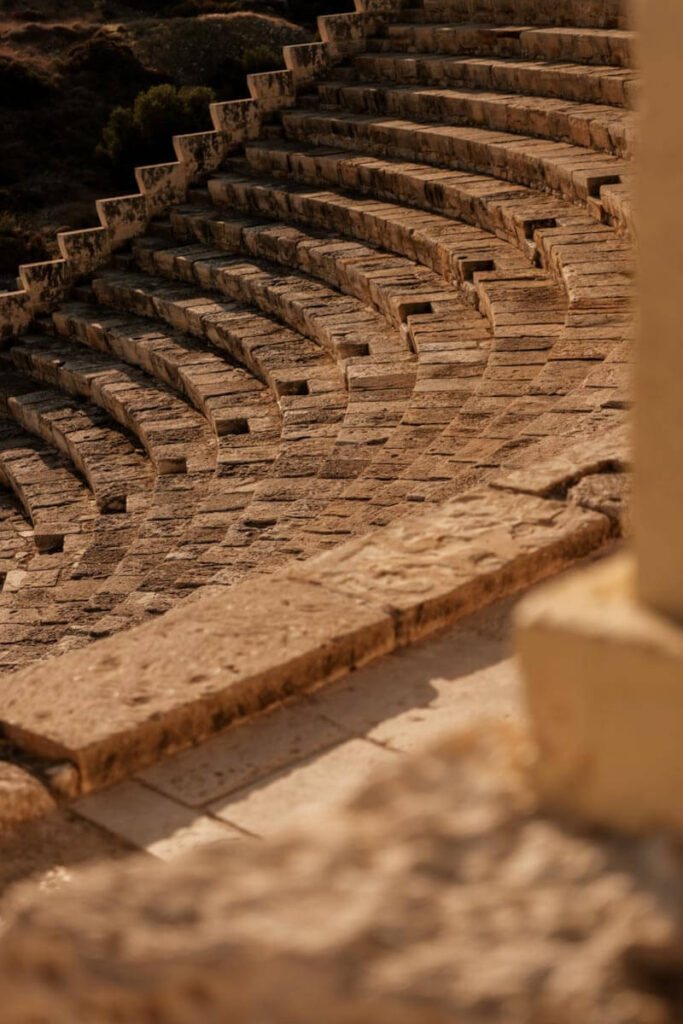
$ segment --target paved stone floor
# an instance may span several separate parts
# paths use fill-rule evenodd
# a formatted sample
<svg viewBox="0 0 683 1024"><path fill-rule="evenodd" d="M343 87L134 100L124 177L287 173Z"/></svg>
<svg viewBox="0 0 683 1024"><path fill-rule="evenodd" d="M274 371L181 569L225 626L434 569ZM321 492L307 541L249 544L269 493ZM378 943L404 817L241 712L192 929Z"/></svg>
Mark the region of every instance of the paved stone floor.
<svg viewBox="0 0 683 1024"><path fill-rule="evenodd" d="M508 623L513 601L503 601L426 643L384 658L314 694L279 707L175 757L163 761L133 779L80 800L74 807L80 817L133 847L163 859L171 859L196 846L217 841L252 841L311 817L340 802L364 782L370 773L478 717L508 719L521 713L515 661L508 655Z"/></svg>

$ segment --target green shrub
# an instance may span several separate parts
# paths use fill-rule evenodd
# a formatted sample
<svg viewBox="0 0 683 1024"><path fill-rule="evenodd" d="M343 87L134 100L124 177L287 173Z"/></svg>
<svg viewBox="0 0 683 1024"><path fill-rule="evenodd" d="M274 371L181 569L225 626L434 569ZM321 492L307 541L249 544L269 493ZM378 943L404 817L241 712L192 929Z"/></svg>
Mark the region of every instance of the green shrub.
<svg viewBox="0 0 683 1024"><path fill-rule="evenodd" d="M163 162L173 158L172 136L204 130L210 127L209 105L214 99L214 91L204 86L185 86L178 88L168 83L154 87L138 94L131 108L118 107L113 110L104 129L97 152L118 171L126 171L135 165Z"/></svg>
<svg viewBox="0 0 683 1024"><path fill-rule="evenodd" d="M245 50L241 62L245 74L265 72L282 69L283 64L282 50L277 50L266 45L262 44Z"/></svg>

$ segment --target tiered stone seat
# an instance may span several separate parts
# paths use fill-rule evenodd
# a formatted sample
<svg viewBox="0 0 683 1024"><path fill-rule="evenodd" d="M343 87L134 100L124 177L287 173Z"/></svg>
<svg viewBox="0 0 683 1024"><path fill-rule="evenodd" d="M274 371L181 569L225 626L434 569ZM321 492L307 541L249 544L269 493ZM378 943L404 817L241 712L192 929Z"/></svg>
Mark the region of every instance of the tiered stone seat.
<svg viewBox="0 0 683 1024"><path fill-rule="evenodd" d="M91 304L73 305L62 308L53 318L57 329L64 337L74 337L93 348L104 351L137 366L184 396L210 423L218 439L246 433L253 437L273 431L271 420L278 414L268 401L268 392L261 383L246 372L198 344L191 338L179 331L161 331L159 327L140 317L116 315L105 309L94 310Z"/></svg>
<svg viewBox="0 0 683 1024"><path fill-rule="evenodd" d="M482 22L498 24L514 20L530 23L539 26L572 26L591 27L604 29L625 28L627 23L626 11L622 0L424 0L422 10L418 9L413 12L417 20L435 21L439 22L451 20Z"/></svg>
<svg viewBox="0 0 683 1024"><path fill-rule="evenodd" d="M593 77L590 68L621 68L625 73L616 78L634 83L633 61L634 33L623 29L605 29L569 26L553 28L521 23L521 15L511 12L509 22L502 18L499 24L460 22L444 24L419 9L402 11L398 21L387 25L384 34L369 39L366 48L370 53L414 52L427 59L433 54L461 55L486 60L559 62L557 71L572 74L575 70L567 65L587 66L583 72L589 80ZM362 66L366 58L364 54L358 54L358 65ZM535 65L541 75L544 69ZM414 23L407 20L412 14Z"/></svg>
<svg viewBox="0 0 683 1024"><path fill-rule="evenodd" d="M11 348L9 355L14 365L42 383L53 384L67 392L80 396L102 408L117 422L137 436L160 474L186 472L196 460L197 468L211 464L211 445L203 419L193 413L167 390L155 387L150 380L123 364L101 354L84 352L58 339L30 336Z"/></svg>
<svg viewBox="0 0 683 1024"><path fill-rule="evenodd" d="M439 123L427 124L414 118L394 116L381 117L354 113L343 108L336 112L287 111L283 115L285 131L290 139L346 149L358 153L412 160L417 153L422 162L438 167L471 170L534 188L556 192L573 202L587 202L592 198L599 198L602 186L621 184L628 175L628 163L622 159L569 144L482 128ZM629 210L616 212L624 228L628 226Z"/></svg>
<svg viewBox="0 0 683 1024"><path fill-rule="evenodd" d="M31 377L5 371L0 382L0 399L4 414L13 417L22 427L51 444L69 458L86 480L101 511L119 511L125 508L128 494L142 490L148 481L143 459L128 438L109 427L99 409L89 404L74 402L54 388L40 388ZM12 349L13 364L24 369L24 358L28 349L22 345Z"/></svg>
<svg viewBox="0 0 683 1024"><path fill-rule="evenodd" d="M587 66L583 63L558 60L535 60L520 49L518 59L508 54L506 46L497 57L498 47L491 46L491 56L483 56L487 49L485 45L475 48L478 55L469 57L461 55L468 52L467 42L456 26L447 34L444 29L429 33L436 45L443 42L444 52L422 52L427 46L427 39L412 26L389 26L388 41L396 44L391 50L383 46L378 52L359 55L355 60L355 75L346 77L346 81L371 82L381 80L397 84L460 88L518 94L527 97L543 97L569 101L573 104L596 104L629 109L634 103L637 82L633 70L608 64ZM489 34L484 29L482 44ZM496 43L501 37L495 36L492 42Z"/></svg>
<svg viewBox="0 0 683 1024"><path fill-rule="evenodd" d="M332 83L321 86L320 95L323 107L331 109L340 108L356 113L388 116L443 124L470 125L522 135L533 136L590 148L620 157L632 155L634 140L634 116L631 112L596 103L577 102L545 96L533 97L521 96L515 92L485 90L481 87L470 89L424 87L373 81L367 83L351 85Z"/></svg>

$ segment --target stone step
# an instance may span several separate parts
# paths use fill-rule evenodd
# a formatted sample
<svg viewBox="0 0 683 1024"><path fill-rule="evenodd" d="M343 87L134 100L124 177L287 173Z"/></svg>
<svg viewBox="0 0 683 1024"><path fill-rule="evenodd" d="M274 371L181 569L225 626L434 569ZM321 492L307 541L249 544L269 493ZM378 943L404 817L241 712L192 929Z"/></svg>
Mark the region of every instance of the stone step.
<svg viewBox="0 0 683 1024"><path fill-rule="evenodd" d="M285 420L298 435L304 428L311 437L320 432L330 434L329 410L346 408L342 426L333 428L339 433L335 450L329 451L321 447L308 455L300 450L296 469L292 463L288 473L309 475L313 472L332 478L354 476L367 462L367 446L385 443L387 432L396 421L396 408L402 408L413 387L416 373L410 362L388 363L385 358L375 365L365 357L360 357L347 367L348 401L341 402L332 391L325 392L334 382L324 364L319 366L309 392L280 394ZM244 279L244 264L227 259L215 265L227 277L216 279L220 290L226 289L229 295L245 296L241 289ZM186 268L205 253L201 248L187 246L182 250ZM297 288L302 288L302 279L269 275L269 282L294 281ZM278 305L269 307L269 312L284 312L279 306L281 296L275 291L273 296ZM265 364L260 370L265 376L273 375ZM163 314L172 317L174 313L170 306ZM166 267L171 266L164 255L161 261ZM369 417L368 401L374 405ZM315 316L320 316L322 311L314 309ZM277 463L271 472L278 473ZM246 294L247 298L259 298Z"/></svg>
<svg viewBox="0 0 683 1024"><path fill-rule="evenodd" d="M308 274L284 271L270 262L215 254L218 250L199 245L187 245L173 248L147 248L147 268L168 276L195 282L240 304L249 330L254 326L254 315L245 309L247 303L287 326L287 334L273 337L281 351L260 349L258 356L264 365L251 367L273 385L279 398L296 394L321 395L327 392L331 396L345 385L341 370L346 373L346 362L341 356L363 360L366 348L374 356L374 342L380 349L377 354L387 354L386 323L362 302L328 287ZM287 361L296 363L298 384L291 384L281 376ZM394 336L393 347L406 358L410 358L406 343ZM268 358L281 379L277 380L262 360ZM338 356L335 362L327 353ZM296 352L292 352L292 343L296 343Z"/></svg>
<svg viewBox="0 0 683 1024"><path fill-rule="evenodd" d="M83 791L107 785L156 761L162 754L190 746L233 721L297 691L304 691L415 640L504 594L562 568L604 543L610 527L604 516L561 502L489 488L373 535L369 546L354 543L284 572L270 581L251 583L174 611L161 622L148 624L120 641L115 637L49 665L37 665L11 678L0 677L0 707L7 734L33 753L68 760L77 766Z"/></svg>
<svg viewBox="0 0 683 1024"><path fill-rule="evenodd" d="M244 295L252 302L260 300L261 309L282 320L328 350L342 370L353 360L369 356L376 360L408 360L412 358L406 338L396 328L404 322L396 314L396 299L392 304L387 277L392 267L381 259L383 254L371 249L356 250L344 239L327 238L324 233L303 234L299 228L286 224L276 226L263 218L279 214L276 207L259 213L259 221L252 219L247 223L220 214L211 204L209 195L205 193L203 207L182 208L171 213L171 228L177 247L155 250L154 259L165 263L169 252L180 252L183 259L208 251L195 243L208 243L209 251L222 251L229 255L251 256L266 261L263 269L272 274L275 265L300 273L284 277L279 270L273 288L260 284L258 293ZM425 283L410 266L401 264L395 271L404 277L403 287L425 290ZM291 285L286 308L279 294L285 284ZM307 308L305 296L310 285L313 303ZM148 262L147 255L139 249L141 264ZM191 243L178 249L178 239ZM321 282L331 288L321 291ZM351 267L358 267L353 279Z"/></svg>
<svg viewBox="0 0 683 1024"><path fill-rule="evenodd" d="M197 338L207 340L257 377L271 388L283 417L289 414L297 417L300 429L326 431L329 412L334 409L342 416L347 403L346 391L336 366L322 349L297 332L273 319L232 300L228 285L241 293L246 280L238 272L239 262L214 255L213 261L200 258L200 247L182 246L182 282L143 273L108 275L96 281L97 298L104 304L160 320ZM170 259L170 251L149 246L146 253L147 259L163 273L173 276L175 255ZM271 280L277 300L277 277L265 275L260 282ZM198 285L189 285L186 280L196 269Z"/></svg>
<svg viewBox="0 0 683 1024"><path fill-rule="evenodd" d="M208 471L215 463L214 443L203 418L181 401L168 389L155 384L144 374L102 353L84 351L82 346L61 339L37 336L26 336L11 349L11 359L17 368L38 380L54 385L69 394L80 396L106 412L114 421L137 437L151 460L157 474Z"/></svg>
<svg viewBox="0 0 683 1024"><path fill-rule="evenodd" d="M385 156L389 153L393 159L416 160L444 169L468 170L543 191L556 193L570 201L583 203L598 218L613 218L618 226L629 232L633 230L631 204L620 195L618 204L608 211L607 191L616 185L629 186L631 171L627 161L567 144L473 127L429 125L397 118L379 118L348 113L311 113L292 110L283 112L283 121L288 139L310 145L334 147L352 151L358 155Z"/></svg>
<svg viewBox="0 0 683 1024"><path fill-rule="evenodd" d="M226 208L219 193L228 180L221 175L220 182L211 180L211 189L219 189L214 197L219 208L210 204L209 192L204 193L205 205L174 210L171 214L171 230L180 239L225 245L229 252L239 251L298 269L337 288L345 294L357 296L363 303L356 315L347 315L344 348L339 344L336 351L344 353L345 376L349 394L347 407L336 441L337 449L384 443L387 430L396 424L415 382L415 355L408 343L416 295L411 294L411 307L402 306L400 330L366 304L372 302L377 308L386 308L392 316L408 279L409 266L401 266L402 276L396 285L388 275L376 276L376 251L365 246L351 247L345 239L295 227L288 216L283 224L251 220L240 236L235 236L233 218L222 211ZM382 403L369 416L367 392L382 393ZM274 191L269 197L271 213L277 210L279 197ZM231 198L227 205L233 211L239 204ZM416 287L424 285L424 281L415 281ZM440 323L438 315L433 313L432 318Z"/></svg>
<svg viewBox="0 0 683 1024"><path fill-rule="evenodd" d="M423 0L421 9L415 11L415 16L423 15L425 19L438 22L457 21L500 23L515 22L537 26L551 26L588 27L606 29L626 29L629 24L629 5L627 0Z"/></svg>
<svg viewBox="0 0 683 1024"><path fill-rule="evenodd" d="M75 401L69 392L79 394L77 389L62 389L56 375L44 365L43 358L54 358L53 352L36 339L27 338L22 344L13 346L3 357L4 368L0 388L0 400L5 414L13 417L24 429L41 438L68 458L90 487L99 509L105 512L124 512L130 497L150 486L151 476L145 459L127 436L112 428L108 417L99 405Z"/></svg>
<svg viewBox="0 0 683 1024"><path fill-rule="evenodd" d="M434 215L418 214L403 207L370 199L351 198L334 191L307 190L274 182L266 184L223 175L210 180L209 188L216 201L230 208L252 204L257 208L262 193L267 191L269 204L278 196L278 208L288 207L289 219L327 225L357 238L362 237L413 258L437 271L436 287L441 276L456 282L465 293L473 292L476 306L488 322L471 323L472 336L486 343L491 330L493 345L503 348L526 333L527 343L533 335L543 347L551 346L566 321L566 301L563 291L542 272L529 266L516 249L469 226ZM432 304L432 318L424 314L409 317L409 330L418 359L439 340L445 347L451 330L456 337L464 315L453 302L453 291L444 290L444 309L439 317L436 302ZM516 281L515 315L512 321L495 300L496 282L512 278ZM459 363L454 345L454 371L458 373ZM444 359L441 373L448 375L448 364ZM523 293L528 295L528 307L524 310Z"/></svg>
<svg viewBox="0 0 683 1024"><path fill-rule="evenodd" d="M606 105L627 108L636 106L638 83L634 70L605 66L588 67L584 64L506 58L453 56L447 53L409 53L398 51L357 55L354 60L358 80L369 82L387 82L402 85L419 85L431 87L456 87L494 92L549 97L580 103Z"/></svg>
<svg viewBox="0 0 683 1024"><path fill-rule="evenodd" d="M117 315L106 309L84 304L65 304L54 316L55 327L61 336L75 339L97 350L106 352L139 368L181 394L209 421L217 437L228 439L237 434L249 434L267 441L279 435L280 419L278 410L264 385L244 370L229 363L225 358L179 331L165 330L140 317Z"/></svg>
<svg viewBox="0 0 683 1024"><path fill-rule="evenodd" d="M438 54L532 61L550 61L628 69L634 65L635 33L625 30L611 30L591 28L536 28L518 23L497 25L475 24L447 24L421 23L397 23L388 25L384 34L368 38L366 49L372 53L415 52L427 55Z"/></svg>
<svg viewBox="0 0 683 1024"><path fill-rule="evenodd" d="M628 159L633 155L636 135L636 116L633 112L610 106L574 102L556 98L520 96L517 92L507 93L492 91L386 85L381 81L350 86L327 81L319 86L321 108L369 115L402 118L427 124L475 126L493 131L544 139L590 149Z"/></svg>
<svg viewBox="0 0 683 1024"><path fill-rule="evenodd" d="M36 545L38 550L63 548L67 536L91 532L98 510L92 495L80 477L73 472L72 463L39 438L26 432L13 421L1 420L0 425L0 479L4 487L11 489L23 509L37 536Z"/></svg>
<svg viewBox="0 0 683 1024"><path fill-rule="evenodd" d="M449 231L455 231L459 249L472 261L488 255L500 267L519 274L531 264L543 266L564 289L570 312L591 310L624 314L630 309L632 298L633 254L628 242L609 227L582 213L577 207L549 195L501 182L496 178L457 171L438 171L428 165L368 157L358 158L343 150L251 143L246 151L255 176L269 175L287 181L278 187L285 192L290 217L314 220L372 239L387 238L391 246L398 244L402 222L393 218L392 204L435 213L437 220L431 225L435 241L428 243L423 230L415 230L412 243L403 229L403 248L447 277L462 276L448 249ZM449 228L455 217L482 232L469 237L462 233L464 225ZM511 243L522 253L516 264L503 243ZM315 191L304 190L299 197L296 181L318 186ZM238 189L230 187L230 202L239 203ZM220 201L220 184L210 185ZM333 189L344 189L343 200ZM488 240L481 249L477 239ZM250 194L246 184L240 190ZM354 199L345 194L351 189ZM369 197L359 201L358 194Z"/></svg>
<svg viewBox="0 0 683 1024"><path fill-rule="evenodd" d="M454 289L446 285L440 275L430 273L420 261L389 255L386 251L355 241L359 237L352 229L339 236L331 233L332 223L328 220L326 234L302 225L310 218L299 218L288 208L288 194L274 182L270 185L227 176L211 180L209 187L215 201L225 208L237 206L266 207L285 213L284 223L273 223L251 228L244 233L242 246L245 251L288 267L295 267L329 284L346 295L353 295L365 304L375 306L385 317L369 317L372 332L363 337L372 337L376 331L381 338L368 353L373 359L375 373L382 371L382 364L413 361L414 357L406 344L406 337L410 339L410 347L419 354L421 337L447 334L451 326L456 327L460 311L460 298ZM359 374L363 372L364 360L356 358L350 380L357 386ZM348 228L354 219L350 204L346 209ZM212 225L221 225L220 216L214 211ZM381 245L382 239L375 237L370 240ZM413 322L419 314L419 327ZM325 223L324 215L316 223Z"/></svg>

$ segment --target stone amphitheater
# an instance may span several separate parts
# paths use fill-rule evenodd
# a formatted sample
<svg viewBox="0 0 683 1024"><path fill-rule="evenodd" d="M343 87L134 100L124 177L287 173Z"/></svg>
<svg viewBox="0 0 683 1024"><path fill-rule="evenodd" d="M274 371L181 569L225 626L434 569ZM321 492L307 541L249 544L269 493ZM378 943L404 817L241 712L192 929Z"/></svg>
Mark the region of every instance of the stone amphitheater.
<svg viewBox="0 0 683 1024"><path fill-rule="evenodd" d="M100 227L59 235L61 260L20 267L16 291L0 295L0 506L3 532L0 643L0 864L24 858L15 878L52 865L41 886L64 886L65 863L119 856L52 896L18 893L0 932L0 986L5 1024L318 1024L679 1024L683 1017L683 894L680 726L683 667L683 413L679 299L683 261L682 138L676 129L683 9L677 0L643 0L638 49L626 0L356 0L356 12L319 18L320 42L284 48L286 70L249 76L250 99L212 105L213 132L175 137L176 162L135 170L139 194L99 201ZM634 375L634 196L637 192L640 293L637 370ZM511 608L516 615L527 712L507 639ZM631 496L632 377L635 382L635 493ZM587 562L588 568L540 587L536 583Z"/></svg>
<svg viewBox="0 0 683 1024"><path fill-rule="evenodd" d="M633 265L630 184L638 84L631 66L632 38L619 0L427 0L414 6L363 0L357 12L320 18L321 42L285 48L287 70L250 76L251 99L212 105L214 132L175 137L176 163L136 169L140 193L98 203L101 227L59 235L62 260L20 267L17 291L0 296L2 549L0 720L15 756L71 763L74 793L107 783L270 702L381 654L591 552L623 530L628 458L626 435Z"/></svg>

